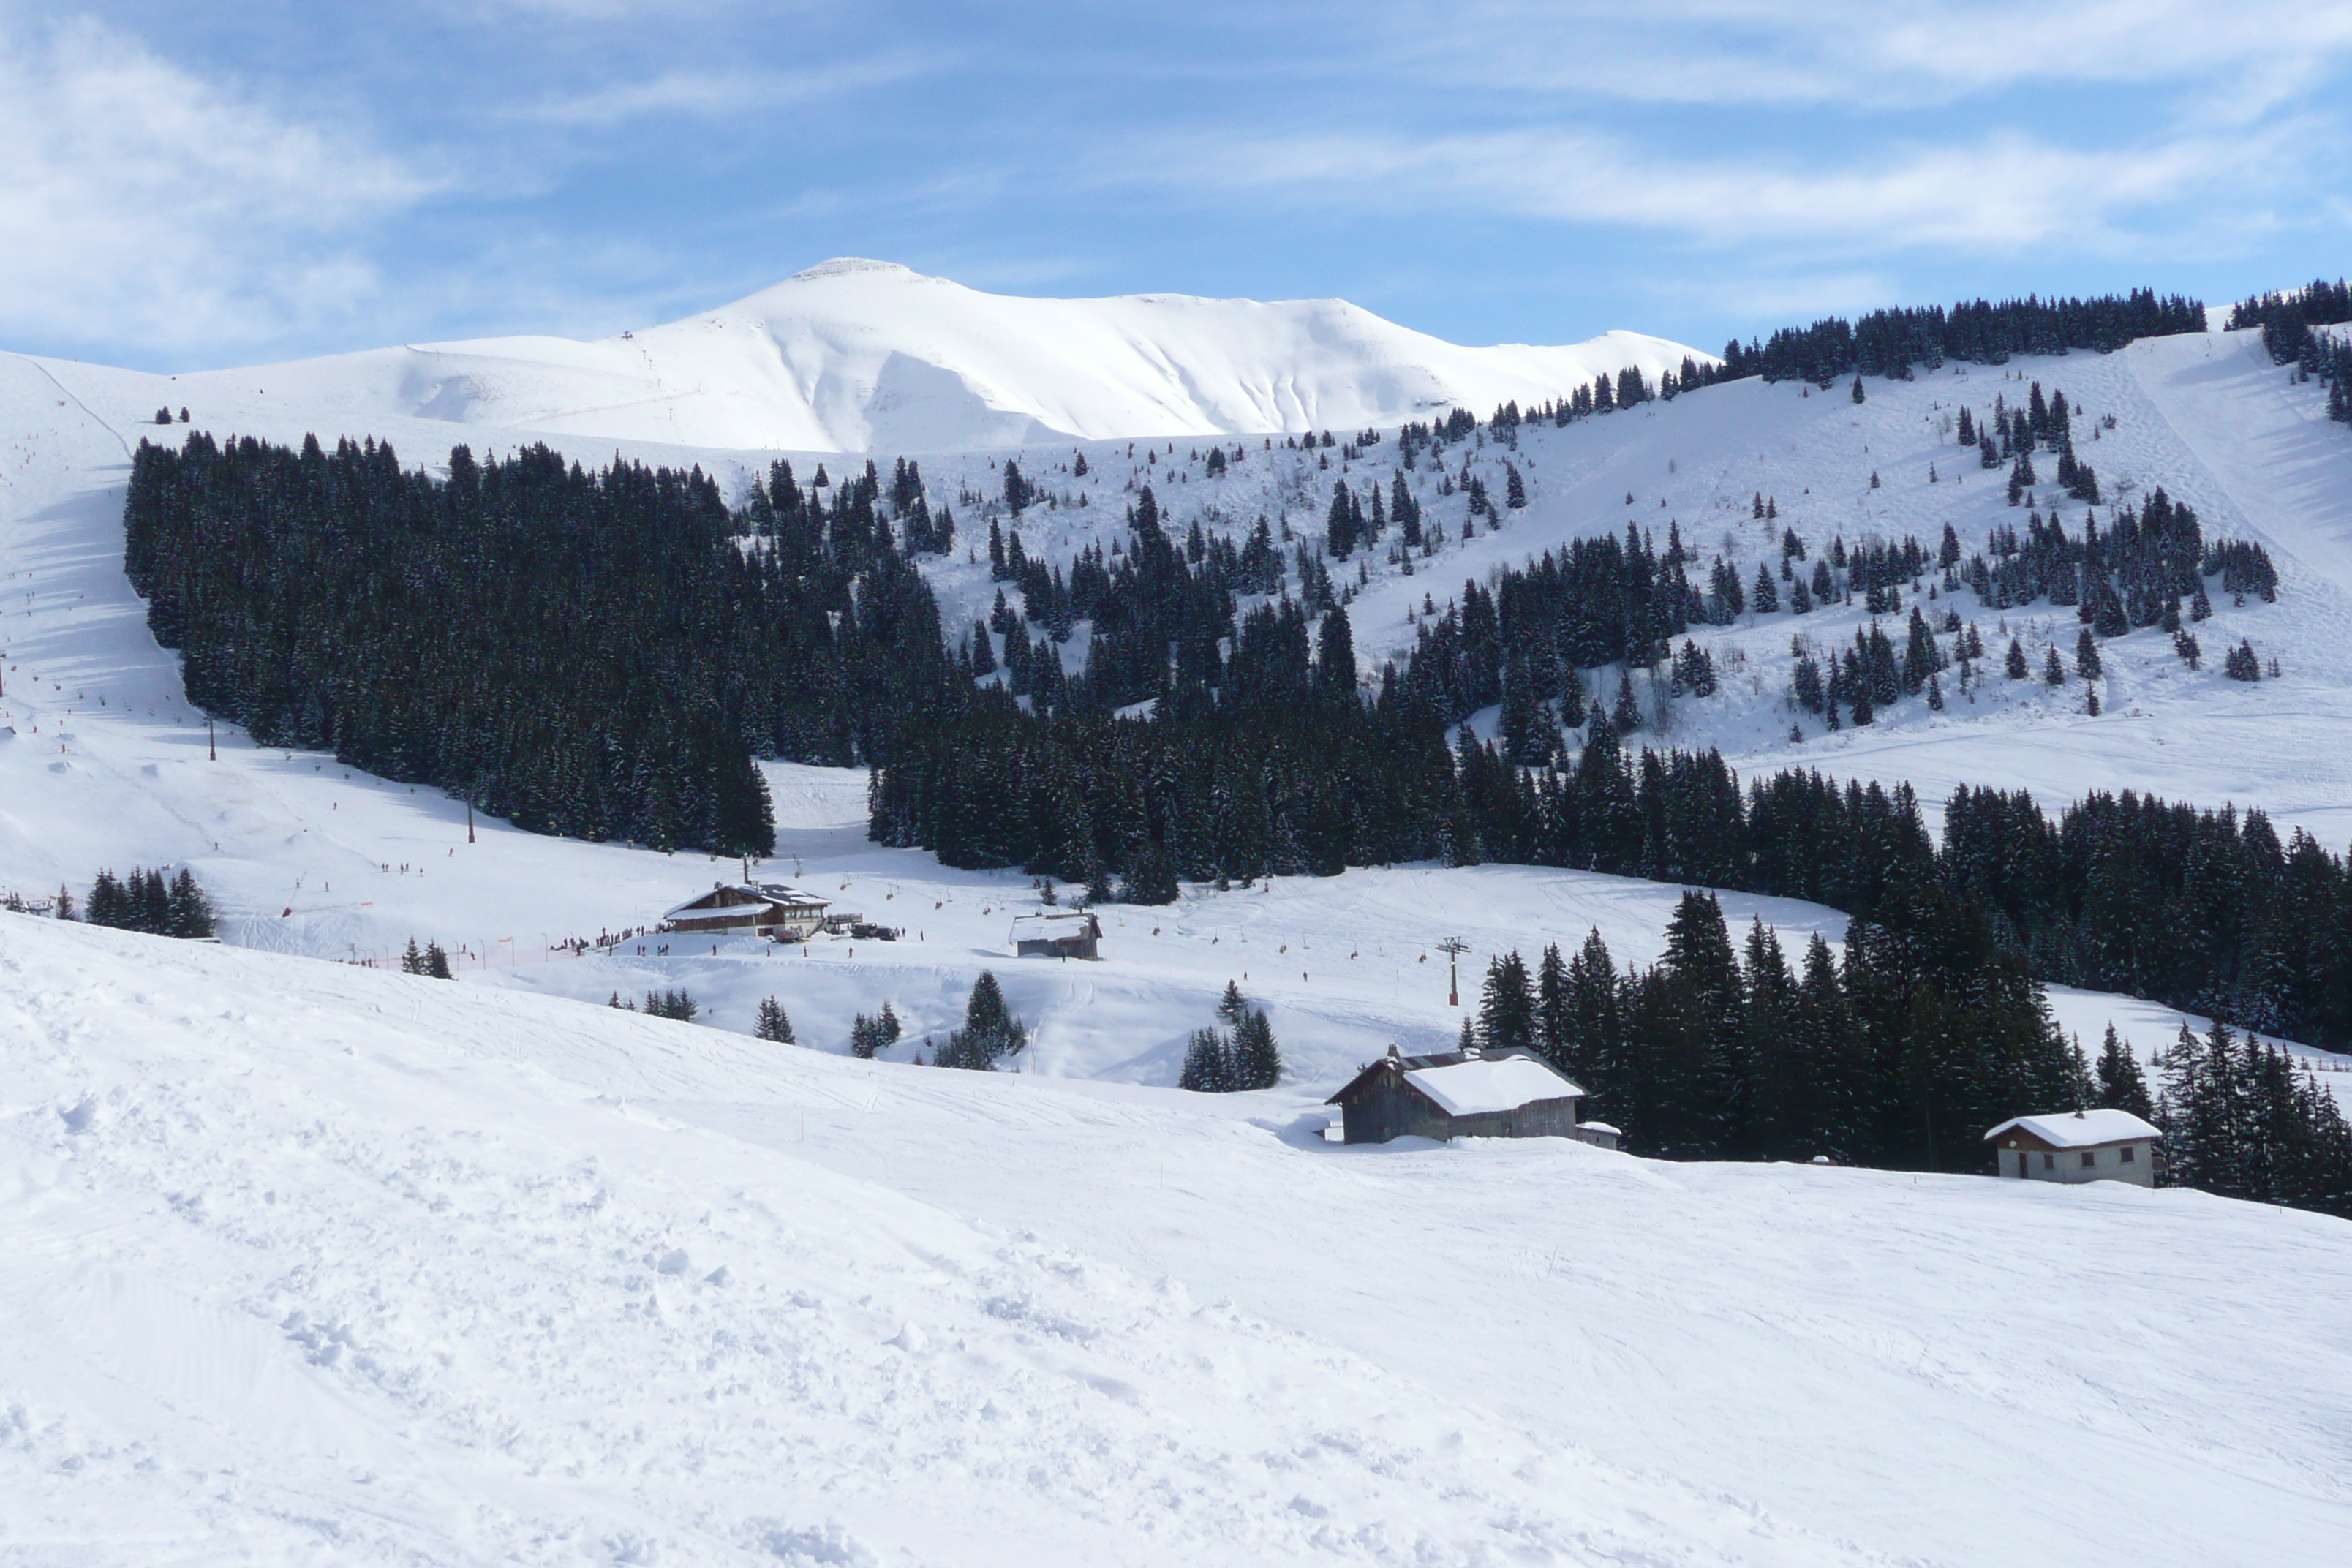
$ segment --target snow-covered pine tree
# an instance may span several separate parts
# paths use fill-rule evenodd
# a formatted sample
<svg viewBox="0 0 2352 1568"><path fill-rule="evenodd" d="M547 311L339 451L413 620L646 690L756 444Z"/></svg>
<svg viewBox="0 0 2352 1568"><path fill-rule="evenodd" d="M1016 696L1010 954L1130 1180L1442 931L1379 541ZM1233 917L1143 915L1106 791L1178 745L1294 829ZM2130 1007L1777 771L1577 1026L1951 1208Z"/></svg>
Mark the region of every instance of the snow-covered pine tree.
<svg viewBox="0 0 2352 1568"><path fill-rule="evenodd" d="M1230 1056L1240 1089L1262 1089L1276 1086L1283 1069L1280 1054L1267 1012L1250 1008L1234 1026Z"/></svg>
<svg viewBox="0 0 2352 1568"><path fill-rule="evenodd" d="M1224 1038L1216 1028L1204 1027L1195 1031L1189 1040L1177 1087L1197 1092L1226 1092L1237 1086Z"/></svg>
<svg viewBox="0 0 2352 1568"><path fill-rule="evenodd" d="M2098 1100L2100 1107L2123 1110L2152 1121L2157 1114L2141 1068L2128 1044L2121 1039L2113 1023L2107 1024L2095 1069Z"/></svg>
<svg viewBox="0 0 2352 1568"><path fill-rule="evenodd" d="M2075 652L2075 665L2078 677L2087 681L2096 681L2104 677L2103 660L2090 627L2084 626L2079 630Z"/></svg>
<svg viewBox="0 0 2352 1568"><path fill-rule="evenodd" d="M1515 950L1505 956L1490 961L1478 1011L1482 1044L1489 1051L1531 1048L1535 1044L1536 1000L1527 966Z"/></svg>
<svg viewBox="0 0 2352 1568"><path fill-rule="evenodd" d="M977 1070L992 1070L1002 1058L1018 1055L1027 1045L1027 1028L1022 1020L1009 1011L999 983L991 970L982 972L970 996L963 1027L952 1032L935 1058L935 1065Z"/></svg>

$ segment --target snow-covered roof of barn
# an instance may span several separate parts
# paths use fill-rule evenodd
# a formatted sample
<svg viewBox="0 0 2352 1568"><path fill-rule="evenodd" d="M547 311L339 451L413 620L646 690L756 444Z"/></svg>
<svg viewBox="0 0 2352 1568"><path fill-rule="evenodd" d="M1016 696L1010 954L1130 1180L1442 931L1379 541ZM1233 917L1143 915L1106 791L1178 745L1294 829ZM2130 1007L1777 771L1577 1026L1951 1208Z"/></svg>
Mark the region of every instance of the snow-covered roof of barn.
<svg viewBox="0 0 2352 1568"><path fill-rule="evenodd" d="M1461 1116L1509 1111L1533 1102L1583 1096L1583 1089L1533 1056L1512 1056L1467 1059L1450 1065L1407 1070L1406 1080L1451 1115Z"/></svg>
<svg viewBox="0 0 2352 1568"><path fill-rule="evenodd" d="M2019 1129L2056 1148L2066 1149L2102 1146L2114 1143L2160 1139L2161 1131L2131 1112L2114 1109L2101 1109L2065 1114L2017 1117L1996 1127L1984 1135L1987 1142Z"/></svg>
<svg viewBox="0 0 2352 1568"><path fill-rule="evenodd" d="M1076 910L1066 911L1024 913L1014 917L1013 929L1017 934L1059 936L1086 933L1095 918L1088 910ZM1074 929L1070 922L1077 922Z"/></svg>

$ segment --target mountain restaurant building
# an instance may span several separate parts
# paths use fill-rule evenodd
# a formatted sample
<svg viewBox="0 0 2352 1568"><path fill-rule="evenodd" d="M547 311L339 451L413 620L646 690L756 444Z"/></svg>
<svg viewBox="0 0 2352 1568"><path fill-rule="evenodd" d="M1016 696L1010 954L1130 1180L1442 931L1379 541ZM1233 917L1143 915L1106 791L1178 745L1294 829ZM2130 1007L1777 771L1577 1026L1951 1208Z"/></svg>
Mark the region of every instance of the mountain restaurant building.
<svg viewBox="0 0 2352 1568"><path fill-rule="evenodd" d="M674 907L662 917L663 929L688 932L754 934L785 942L805 941L823 928L830 901L782 884L719 884L709 892Z"/></svg>

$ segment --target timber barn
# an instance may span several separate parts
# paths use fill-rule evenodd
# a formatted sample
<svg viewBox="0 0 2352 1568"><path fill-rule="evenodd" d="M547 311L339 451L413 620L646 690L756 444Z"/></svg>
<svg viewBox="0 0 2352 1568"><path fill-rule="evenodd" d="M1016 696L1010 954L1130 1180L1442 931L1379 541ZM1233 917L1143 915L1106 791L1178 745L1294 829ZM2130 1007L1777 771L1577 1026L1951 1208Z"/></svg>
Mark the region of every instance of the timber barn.
<svg viewBox="0 0 2352 1568"><path fill-rule="evenodd" d="M1097 959L1101 930L1098 920L1090 910L1082 910L1055 913L1033 913L1016 917L1013 923L1012 941L1016 956Z"/></svg>
<svg viewBox="0 0 2352 1568"><path fill-rule="evenodd" d="M1567 1137L1614 1149L1619 1134L1605 1123L1580 1123L1577 1114L1585 1091L1533 1053L1517 1049L1488 1054L1476 1050L1406 1058L1392 1045L1385 1058L1368 1066L1326 1102L1340 1106L1346 1143L1377 1143L1409 1135L1444 1141L1459 1137Z"/></svg>

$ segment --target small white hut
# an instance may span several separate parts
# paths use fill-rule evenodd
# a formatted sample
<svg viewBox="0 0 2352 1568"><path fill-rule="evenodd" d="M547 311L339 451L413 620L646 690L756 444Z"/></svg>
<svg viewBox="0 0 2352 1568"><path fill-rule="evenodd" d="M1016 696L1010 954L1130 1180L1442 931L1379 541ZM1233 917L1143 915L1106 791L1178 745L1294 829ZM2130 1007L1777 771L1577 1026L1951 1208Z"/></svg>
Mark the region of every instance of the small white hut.
<svg viewBox="0 0 2352 1568"><path fill-rule="evenodd" d="M2053 1115L2017 1117L1989 1131L1984 1139L1995 1144L1997 1173L2004 1177L2068 1183L2116 1180L2150 1187L2154 1184L2153 1152L2162 1131L2136 1115L2121 1110L2103 1109Z"/></svg>

